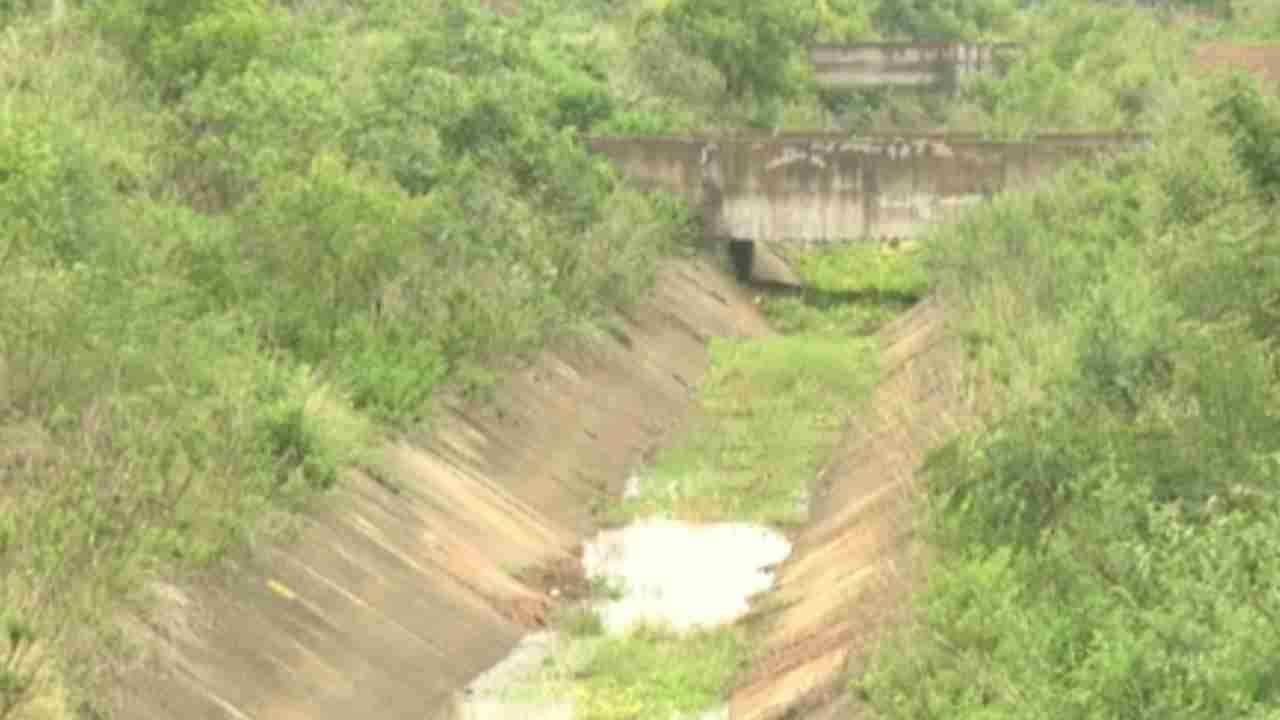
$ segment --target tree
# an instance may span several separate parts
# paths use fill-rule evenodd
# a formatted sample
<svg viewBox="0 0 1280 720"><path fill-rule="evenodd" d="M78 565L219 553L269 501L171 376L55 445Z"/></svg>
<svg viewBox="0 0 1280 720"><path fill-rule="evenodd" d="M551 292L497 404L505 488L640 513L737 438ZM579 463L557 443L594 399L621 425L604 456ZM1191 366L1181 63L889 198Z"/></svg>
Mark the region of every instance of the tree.
<svg viewBox="0 0 1280 720"><path fill-rule="evenodd" d="M811 5L794 3L789 0L758 0L748 3L737 0L674 0L661 11L659 18L669 33L688 51L709 61L723 75L727 95L737 100L753 94L757 99L784 97L793 93L800 81L797 71L806 45L817 32L817 14Z"/></svg>

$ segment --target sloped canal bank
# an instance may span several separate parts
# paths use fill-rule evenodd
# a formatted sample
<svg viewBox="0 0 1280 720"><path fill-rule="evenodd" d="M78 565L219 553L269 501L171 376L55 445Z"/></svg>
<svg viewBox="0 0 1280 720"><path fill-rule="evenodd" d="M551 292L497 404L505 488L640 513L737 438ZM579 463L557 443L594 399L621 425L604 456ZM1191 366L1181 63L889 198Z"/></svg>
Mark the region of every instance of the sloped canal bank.
<svg viewBox="0 0 1280 720"><path fill-rule="evenodd" d="M812 489L823 465L834 451L851 415L869 395L877 377L878 342L860 333L813 332L813 317L790 318L795 335L711 340L711 367L697 391L699 410L693 422L629 482L623 498L599 513L606 528L582 547L581 568L592 590L588 599L561 611L549 630L527 637L505 661L470 684L454 715L466 719L622 720L632 718L706 720L729 717L728 701L733 687L755 660L756 634L739 623L758 596L772 587L777 569L792 555L791 539L808 520ZM828 322L832 313L817 313Z"/></svg>

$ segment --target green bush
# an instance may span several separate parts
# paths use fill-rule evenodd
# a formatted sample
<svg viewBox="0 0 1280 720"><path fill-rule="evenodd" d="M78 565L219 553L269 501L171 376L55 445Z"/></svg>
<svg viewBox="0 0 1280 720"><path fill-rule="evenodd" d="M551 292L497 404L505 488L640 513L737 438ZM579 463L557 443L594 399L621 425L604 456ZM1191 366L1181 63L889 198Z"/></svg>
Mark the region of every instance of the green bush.
<svg viewBox="0 0 1280 720"><path fill-rule="evenodd" d="M106 227L103 216L109 202L106 178L94 161L91 150L61 118L9 111L0 115L0 266L18 254L60 262L75 262L91 254L98 242L98 233Z"/></svg>
<svg viewBox="0 0 1280 720"><path fill-rule="evenodd" d="M418 217L411 200L396 187L370 174L346 167L340 157L318 156L306 171L273 177L239 210L239 225L246 234L244 253L251 271L240 298L249 299L248 292L262 293L254 309L263 320L263 329L271 342L313 365L332 355L341 328L353 318L373 314L380 292L399 269L403 258L414 254Z"/></svg>
<svg viewBox="0 0 1280 720"><path fill-rule="evenodd" d="M1254 184L1273 197L1280 195L1280 105L1274 98L1259 91L1256 83L1237 76L1215 108L1221 123L1234 141L1233 150L1237 160L1252 177Z"/></svg>
<svg viewBox="0 0 1280 720"><path fill-rule="evenodd" d="M174 144L178 151L173 159L172 172L176 183L198 206L217 211L234 207L269 177L281 173L305 171L315 154L340 148L347 140L348 110L334 76L335 68L320 68L256 60L248 63L242 73L225 79L209 79L188 93L175 108ZM328 48L314 47L315 52L324 53Z"/></svg>
<svg viewBox="0 0 1280 720"><path fill-rule="evenodd" d="M206 76L226 78L240 71L269 44L280 25L278 11L261 0L110 0L94 9L95 17L107 35L111 37L142 71L170 93L179 93L194 86Z"/></svg>
<svg viewBox="0 0 1280 720"><path fill-rule="evenodd" d="M1035 194L1000 199L927 243L939 290L976 371L994 382L992 411L981 431L959 435L931 454L923 470L928 489L927 534L935 553L912 626L887 647L856 688L886 719L933 714L956 718L1027 717L1240 717L1273 714L1280 701L1273 662L1280 639L1271 619L1280 614L1280 591L1272 566L1280 533L1280 418L1275 347L1280 290L1273 258L1280 252L1268 166L1270 131L1280 114L1248 88L1227 82L1204 93L1180 90L1181 115L1164 126L1155 147L1141 154L1074 170Z"/></svg>
<svg viewBox="0 0 1280 720"><path fill-rule="evenodd" d="M732 99L740 99L750 95L763 100L795 94L804 84L805 48L816 32L817 17L813 6L776 0L764 0L745 5L731 0L673 0L664 6L657 17L667 33L678 40L688 52L707 59L721 73L727 95Z"/></svg>

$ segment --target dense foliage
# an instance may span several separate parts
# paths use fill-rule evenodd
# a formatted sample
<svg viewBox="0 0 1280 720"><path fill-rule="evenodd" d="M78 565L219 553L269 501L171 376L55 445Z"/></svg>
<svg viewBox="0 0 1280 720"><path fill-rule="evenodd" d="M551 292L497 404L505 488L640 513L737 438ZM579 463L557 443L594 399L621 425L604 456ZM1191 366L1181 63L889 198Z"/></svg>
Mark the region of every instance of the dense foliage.
<svg viewBox="0 0 1280 720"><path fill-rule="evenodd" d="M1274 152L1280 133L1280 103L1250 83L1218 81L1179 88L1176 113L1157 121L1154 148L1103 164L1075 169L1035 194L1005 198L932 237L928 245L935 280L979 375L995 383L982 429L947 441L925 464L930 563L912 627L885 647L873 672L857 682L858 690L885 718L1006 718L1269 717L1280 709L1280 629L1280 401L1275 341L1280 337L1280 219L1274 211Z"/></svg>
<svg viewBox="0 0 1280 720"><path fill-rule="evenodd" d="M638 297L648 286L656 260L687 232L686 214L672 203L627 191L581 141L582 133L644 113L661 118L701 112L701 106L668 102L641 66L606 67L631 51L629 42L609 47L582 28L635 22L595 4L528 3L521 13L499 15L478 2L280 3L263 0L114 0L91 3L69 1L2 4L5 39L0 50L0 382L0 717L93 716L101 684L126 659L115 619L161 583L204 568L287 524L281 520L336 482L343 466L372 463L381 435L414 428L443 394L483 392L501 364Z"/></svg>
<svg viewBox="0 0 1280 720"><path fill-rule="evenodd" d="M815 34L817 17L814 9L785 0L767 0L745 4L732 0L673 0L662 10L661 19L668 31L692 52L709 60L724 78L726 91L730 97L738 98L750 93L762 97L782 96L796 93L803 78L803 54L809 41Z"/></svg>

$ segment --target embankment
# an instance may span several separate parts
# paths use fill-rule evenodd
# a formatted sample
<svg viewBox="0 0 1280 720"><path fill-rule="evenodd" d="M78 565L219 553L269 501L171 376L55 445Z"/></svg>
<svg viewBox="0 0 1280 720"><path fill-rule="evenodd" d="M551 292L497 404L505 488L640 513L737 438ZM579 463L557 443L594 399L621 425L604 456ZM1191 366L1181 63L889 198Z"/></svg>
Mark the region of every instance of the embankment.
<svg viewBox="0 0 1280 720"><path fill-rule="evenodd" d="M724 274L702 263L680 262L663 268L651 299L619 319L605 336L548 352L502 385L493 403L447 413L430 439L386 447L381 482L353 471L286 545L259 548L243 567L179 586L157 588L158 609L131 629L149 649L148 657L127 674L118 704L120 717L136 720L204 719L271 720L423 719L439 715L455 691L503 657L526 631L543 623L552 605L557 568L567 567L581 539L593 529L592 505L619 493L628 472L685 413L707 361L707 337L763 334L769 331L748 294Z"/></svg>
<svg viewBox="0 0 1280 720"><path fill-rule="evenodd" d="M731 716L735 720L772 720L785 717L821 718L850 717L850 694L844 691L849 676L867 656L884 630L903 617L916 576L914 568L919 548L914 541L912 500L917 495L913 474L928 449L975 417L973 389L965 386L961 352L947 339L942 308L928 300L880 331L882 379L819 480L811 521L796 540L791 557L780 567L775 590L757 600L756 622L763 630L758 654L731 694Z"/></svg>

